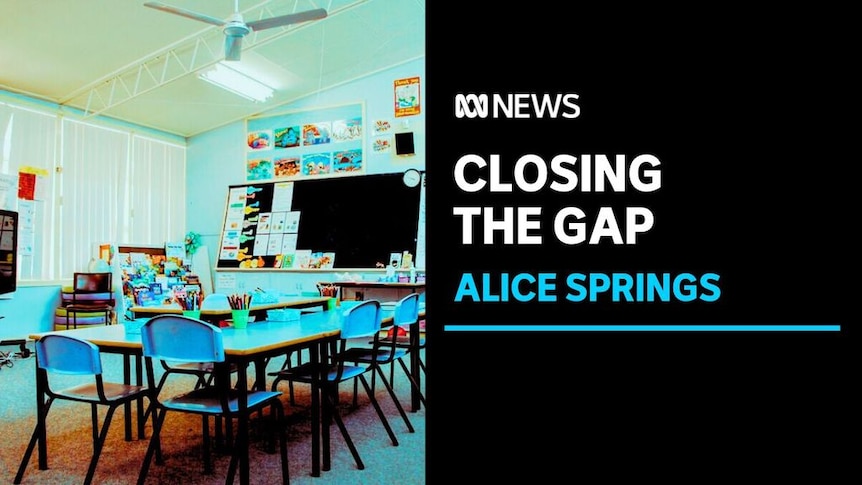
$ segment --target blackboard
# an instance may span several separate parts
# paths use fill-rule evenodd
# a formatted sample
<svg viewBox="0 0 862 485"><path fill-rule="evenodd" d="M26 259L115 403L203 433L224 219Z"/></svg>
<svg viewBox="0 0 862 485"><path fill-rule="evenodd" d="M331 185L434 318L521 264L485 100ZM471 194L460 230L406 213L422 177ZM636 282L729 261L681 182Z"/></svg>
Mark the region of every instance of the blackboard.
<svg viewBox="0 0 862 485"><path fill-rule="evenodd" d="M272 250L264 251L262 240L285 236L289 234L264 234L260 216L283 210L285 206L284 194L290 194L289 211L299 213L299 224L296 233L296 249L309 250L315 253L335 253L332 269L345 268L375 268L377 263L387 264L391 253L407 251L416 257L419 228L421 193L424 183L412 188L404 184L400 173L348 176L286 182L263 182L229 186L225 223L217 263L217 268L279 268L285 251ZM244 197L244 207L239 207L243 202L237 200Z"/></svg>

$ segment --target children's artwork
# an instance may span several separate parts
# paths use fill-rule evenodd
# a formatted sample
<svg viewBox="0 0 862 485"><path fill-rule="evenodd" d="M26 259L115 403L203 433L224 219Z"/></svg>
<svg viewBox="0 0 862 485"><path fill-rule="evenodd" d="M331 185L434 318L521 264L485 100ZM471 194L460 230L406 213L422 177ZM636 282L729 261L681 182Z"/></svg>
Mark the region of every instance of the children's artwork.
<svg viewBox="0 0 862 485"><path fill-rule="evenodd" d="M333 268L335 254L334 252L316 252L312 253L308 263L308 268L321 269Z"/></svg>
<svg viewBox="0 0 862 485"><path fill-rule="evenodd" d="M180 241L181 242L165 242L165 253L166 257L169 261L173 260L179 264L186 258L186 253L185 246L184 242Z"/></svg>
<svg viewBox="0 0 862 485"><path fill-rule="evenodd" d="M255 237L252 255L257 256L265 255L267 251L269 240L269 234L263 234Z"/></svg>
<svg viewBox="0 0 862 485"><path fill-rule="evenodd" d="M420 77L414 77L394 80L395 104L394 108L396 117L418 115L420 112Z"/></svg>
<svg viewBox="0 0 862 485"><path fill-rule="evenodd" d="M273 163L268 159L262 159L254 158L247 161L247 180L265 180L274 178Z"/></svg>
<svg viewBox="0 0 862 485"><path fill-rule="evenodd" d="M287 213L285 212L276 212L272 213L271 224L271 233L281 233L285 232L286 217Z"/></svg>
<svg viewBox="0 0 862 485"><path fill-rule="evenodd" d="M316 153L314 154L303 155L302 160L302 174L308 176L326 174L330 173L331 163L331 153Z"/></svg>
<svg viewBox="0 0 862 485"><path fill-rule="evenodd" d="M268 213L259 213L259 221L257 226L256 234L265 234L270 232L271 228L271 220L272 214L267 212Z"/></svg>
<svg viewBox="0 0 862 485"><path fill-rule="evenodd" d="M282 245L283 238L283 234L279 233L275 234L270 234L266 251L266 255L272 256L280 254Z"/></svg>
<svg viewBox="0 0 862 485"><path fill-rule="evenodd" d="M375 120L372 125L373 127L373 135L381 135L390 132L392 129L392 125L389 120L385 120L381 119L382 120Z"/></svg>
<svg viewBox="0 0 862 485"><path fill-rule="evenodd" d="M240 230L225 230L221 245L222 253L221 259L235 259L240 245Z"/></svg>
<svg viewBox="0 0 862 485"><path fill-rule="evenodd" d="M319 261L320 265L319 268L329 269L333 268L334 263L335 253L333 252L325 252Z"/></svg>
<svg viewBox="0 0 862 485"><path fill-rule="evenodd" d="M292 253L288 254L282 254L281 256L280 265L276 267L287 268L293 268L295 261L295 255Z"/></svg>
<svg viewBox="0 0 862 485"><path fill-rule="evenodd" d="M398 268L402 265L401 264L403 253L396 253L394 252L390 254L390 264L389 266L393 268Z"/></svg>
<svg viewBox="0 0 862 485"><path fill-rule="evenodd" d="M286 213L284 232L291 233L297 233L299 224L300 217L301 211L290 211Z"/></svg>
<svg viewBox="0 0 862 485"><path fill-rule="evenodd" d="M281 254L293 254L296 252L297 244L298 237L296 233L285 233L282 242Z"/></svg>
<svg viewBox="0 0 862 485"><path fill-rule="evenodd" d="M333 172L337 173L346 172L350 172L362 170L363 166L362 161L362 154L361 149L354 149L335 152L333 158Z"/></svg>
<svg viewBox="0 0 862 485"><path fill-rule="evenodd" d="M272 132L269 130L261 130L248 133L247 138L247 145L249 150L256 151L268 149L272 147Z"/></svg>
<svg viewBox="0 0 862 485"><path fill-rule="evenodd" d="M355 140L360 140L362 137L362 119L360 117L351 119L337 120L332 123L332 138L334 142L343 142Z"/></svg>
<svg viewBox="0 0 862 485"><path fill-rule="evenodd" d="M272 211L288 211L291 209L293 196L294 184L293 182L281 182L273 184L272 207Z"/></svg>
<svg viewBox="0 0 862 485"><path fill-rule="evenodd" d="M285 157L283 158L276 158L273 163L274 165L274 174L275 178L295 177L301 174L300 163L300 159L297 157Z"/></svg>
<svg viewBox="0 0 862 485"><path fill-rule="evenodd" d="M294 254L295 254L294 268L300 268L305 269L309 268L309 264L311 257L312 251L308 250L297 249Z"/></svg>
<svg viewBox="0 0 862 485"><path fill-rule="evenodd" d="M383 136L378 136L373 139L372 145L372 149L374 153L385 153L391 151L392 141L392 135L385 135Z"/></svg>
<svg viewBox="0 0 862 485"><path fill-rule="evenodd" d="M265 181L292 181L322 175L334 174L333 161L330 146L336 142L342 150L362 149L365 142L365 124L363 104L357 103L280 113L268 116L249 118L246 125L247 143L246 168L246 180L250 182ZM341 165L340 175L358 175L364 173L355 170L360 167L355 163L351 165ZM380 124L391 128L390 121L384 121ZM272 267L272 261L268 260L267 267Z"/></svg>
<svg viewBox="0 0 862 485"><path fill-rule="evenodd" d="M291 126L287 127L274 129L274 146L277 148L291 148L300 146L300 126Z"/></svg>
<svg viewBox="0 0 862 485"><path fill-rule="evenodd" d="M316 145L330 143L331 139L331 122L318 122L303 125L302 131L303 143L304 146Z"/></svg>

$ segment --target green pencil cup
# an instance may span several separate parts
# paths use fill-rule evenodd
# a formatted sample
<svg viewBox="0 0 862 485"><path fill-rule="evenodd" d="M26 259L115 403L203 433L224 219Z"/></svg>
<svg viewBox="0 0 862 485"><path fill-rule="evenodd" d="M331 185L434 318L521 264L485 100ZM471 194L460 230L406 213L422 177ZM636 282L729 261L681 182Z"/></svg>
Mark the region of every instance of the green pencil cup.
<svg viewBox="0 0 862 485"><path fill-rule="evenodd" d="M200 310L183 310L183 315L187 317L196 319L200 319L200 314L201 314Z"/></svg>
<svg viewBox="0 0 862 485"><path fill-rule="evenodd" d="M242 329L247 328L249 317L249 309L234 309L232 311L233 327L237 329Z"/></svg>

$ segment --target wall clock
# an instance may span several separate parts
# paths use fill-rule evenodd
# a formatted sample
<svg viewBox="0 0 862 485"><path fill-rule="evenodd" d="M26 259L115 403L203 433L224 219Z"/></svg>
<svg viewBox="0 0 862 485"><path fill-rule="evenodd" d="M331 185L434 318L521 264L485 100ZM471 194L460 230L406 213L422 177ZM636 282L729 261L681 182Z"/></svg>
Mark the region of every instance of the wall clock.
<svg viewBox="0 0 862 485"><path fill-rule="evenodd" d="M403 173L403 177L402 179L404 184L409 187L415 187L420 184L421 178L421 173L416 169L408 169Z"/></svg>

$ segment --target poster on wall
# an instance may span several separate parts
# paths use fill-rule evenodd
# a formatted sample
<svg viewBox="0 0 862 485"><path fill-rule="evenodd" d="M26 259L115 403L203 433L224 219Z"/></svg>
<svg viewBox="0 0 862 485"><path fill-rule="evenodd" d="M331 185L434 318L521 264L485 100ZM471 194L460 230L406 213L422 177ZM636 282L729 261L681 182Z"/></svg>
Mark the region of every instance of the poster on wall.
<svg viewBox="0 0 862 485"><path fill-rule="evenodd" d="M378 136L376 135L381 135L389 133L392 131L392 123L388 120L382 119L378 119L380 120L376 120L372 123L373 131L373 135Z"/></svg>
<svg viewBox="0 0 862 485"><path fill-rule="evenodd" d="M395 106L394 111L396 117L412 116L420 114L420 78L417 76L408 78L400 79L394 81Z"/></svg>
<svg viewBox="0 0 862 485"><path fill-rule="evenodd" d="M392 142L392 135L375 136L372 142L372 151L375 153L386 153L391 150Z"/></svg>
<svg viewBox="0 0 862 485"><path fill-rule="evenodd" d="M364 139L364 104L358 103L333 107L313 109L248 119L246 133L246 181L290 181L316 178L335 175L358 175L364 173L365 164L361 162Z"/></svg>
<svg viewBox="0 0 862 485"><path fill-rule="evenodd" d="M16 208L18 185L18 180L17 175L4 174L0 174L0 210L6 209L7 210L15 210Z"/></svg>
<svg viewBox="0 0 862 485"><path fill-rule="evenodd" d="M335 120L332 125L332 136L333 142L338 143L356 140L361 140L362 136L362 122L361 118L352 118L352 119Z"/></svg>
<svg viewBox="0 0 862 485"><path fill-rule="evenodd" d="M346 150L335 152L333 156L333 173L339 173L361 171L363 167L362 155L362 151L357 149L352 150Z"/></svg>
<svg viewBox="0 0 862 485"><path fill-rule="evenodd" d="M316 122L303 125L302 130L303 146L310 146L330 143L331 139L331 131L330 122Z"/></svg>
<svg viewBox="0 0 862 485"><path fill-rule="evenodd" d="M274 144L275 148L291 148L300 146L300 126L290 126L288 127L278 128L274 130Z"/></svg>
<svg viewBox="0 0 862 485"><path fill-rule="evenodd" d="M247 137L247 148L251 151L257 151L266 150L271 148L272 132L269 130L262 130L258 131L250 132Z"/></svg>
<svg viewBox="0 0 862 485"><path fill-rule="evenodd" d="M275 171L274 168L273 163L270 159L254 157L248 160L246 167L247 173L246 180L268 180L274 178Z"/></svg>

